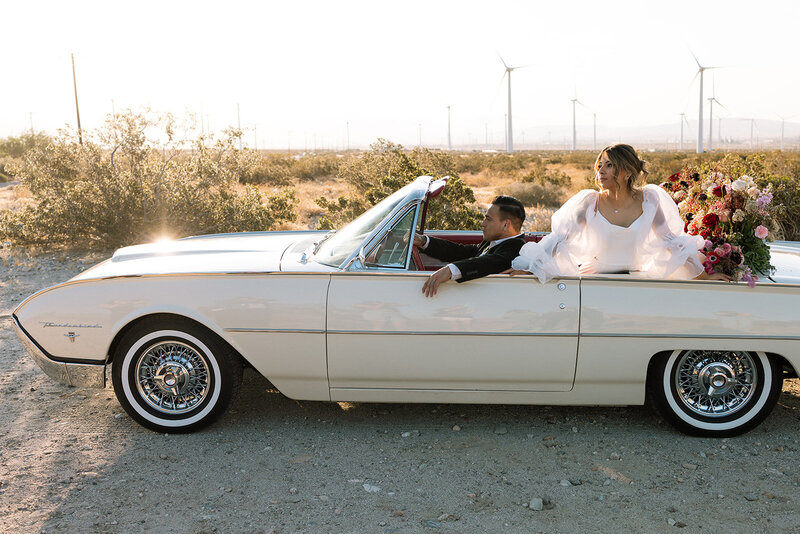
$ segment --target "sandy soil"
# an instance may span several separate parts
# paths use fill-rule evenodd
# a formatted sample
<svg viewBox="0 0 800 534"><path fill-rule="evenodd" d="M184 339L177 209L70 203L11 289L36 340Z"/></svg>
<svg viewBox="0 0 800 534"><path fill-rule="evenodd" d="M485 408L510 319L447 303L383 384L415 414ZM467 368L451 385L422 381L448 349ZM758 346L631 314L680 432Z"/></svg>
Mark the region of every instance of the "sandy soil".
<svg viewBox="0 0 800 534"><path fill-rule="evenodd" d="M666 532L800 532L800 383L787 380L778 406L764 424L745 436L721 440L692 438L676 433L645 407L597 408L502 406L340 404L292 401L271 390L268 381L251 371L246 372L242 392L226 416L205 431L190 435L163 435L146 430L125 417L111 390L77 389L53 383L29 358L13 334L9 312L29 293L73 276L101 256L0 250L0 532L254 532Z"/></svg>

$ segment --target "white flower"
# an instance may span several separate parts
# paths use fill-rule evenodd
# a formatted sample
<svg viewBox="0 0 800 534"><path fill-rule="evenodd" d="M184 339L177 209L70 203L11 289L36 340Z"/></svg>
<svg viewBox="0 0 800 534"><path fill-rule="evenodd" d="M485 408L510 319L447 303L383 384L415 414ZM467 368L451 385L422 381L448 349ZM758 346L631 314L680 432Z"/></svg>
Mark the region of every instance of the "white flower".
<svg viewBox="0 0 800 534"><path fill-rule="evenodd" d="M735 191L744 191L748 188L748 184L745 180L741 179L736 179L732 184L732 189Z"/></svg>
<svg viewBox="0 0 800 534"><path fill-rule="evenodd" d="M737 209L733 215L732 220L734 222L740 222L744 220L745 216L745 212L741 209Z"/></svg>

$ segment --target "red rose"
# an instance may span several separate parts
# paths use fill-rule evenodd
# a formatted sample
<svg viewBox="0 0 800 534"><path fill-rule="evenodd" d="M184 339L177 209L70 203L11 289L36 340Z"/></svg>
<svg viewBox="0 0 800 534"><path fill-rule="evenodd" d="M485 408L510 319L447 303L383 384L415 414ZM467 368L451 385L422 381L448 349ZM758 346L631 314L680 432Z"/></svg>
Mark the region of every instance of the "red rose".
<svg viewBox="0 0 800 534"><path fill-rule="evenodd" d="M700 234L703 238L708 239L711 234L711 232L707 229L705 229L701 231Z"/></svg>
<svg viewBox="0 0 800 534"><path fill-rule="evenodd" d="M669 176L669 181L674 182L675 182L679 181L680 177L680 172L677 172Z"/></svg>
<svg viewBox="0 0 800 534"><path fill-rule="evenodd" d="M723 197L723 188L721 185L717 185L719 186L714 187L712 191L713 194L718 197Z"/></svg>
<svg viewBox="0 0 800 534"><path fill-rule="evenodd" d="M711 229L715 228L719 221L719 217L714 213L708 213L702 218L703 225Z"/></svg>

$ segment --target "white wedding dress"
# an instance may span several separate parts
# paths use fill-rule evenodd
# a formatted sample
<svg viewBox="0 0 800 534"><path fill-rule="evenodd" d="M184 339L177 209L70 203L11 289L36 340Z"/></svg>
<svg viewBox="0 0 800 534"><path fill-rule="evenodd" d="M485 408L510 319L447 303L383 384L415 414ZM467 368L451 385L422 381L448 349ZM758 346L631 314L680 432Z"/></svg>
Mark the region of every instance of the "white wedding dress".
<svg viewBox="0 0 800 534"><path fill-rule="evenodd" d="M704 240L701 236L690 236L684 232L684 223L672 198L659 186L647 185L643 188L642 215L628 227L611 224L597 209L599 194L596 190L584 190L571 197L552 217L551 232L539 242L527 242L512 263L512 268L532 272L543 284L555 276L574 276L595 273L637 272L641 276L652 278L692 279L702 273L704 269L699 251L703 248Z"/></svg>

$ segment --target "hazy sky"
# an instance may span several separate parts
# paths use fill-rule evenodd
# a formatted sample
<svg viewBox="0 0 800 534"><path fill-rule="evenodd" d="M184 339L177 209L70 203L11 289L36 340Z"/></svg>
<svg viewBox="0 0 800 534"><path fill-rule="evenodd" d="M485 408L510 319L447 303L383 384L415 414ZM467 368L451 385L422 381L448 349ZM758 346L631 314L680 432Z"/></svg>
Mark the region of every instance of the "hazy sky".
<svg viewBox="0 0 800 534"><path fill-rule="evenodd" d="M727 67L705 73L706 97L711 95L713 76L723 116L777 119L776 113L800 122L800 44L800 2L794 1L524 1L312 1L252 2L231 1L3 2L3 85L0 103L0 136L17 135L30 128L31 115L35 129L51 132L76 122L70 56L74 52L83 129L96 129L113 107L199 114L208 119L213 130L237 123L237 102L250 146L256 125L259 148L312 147L342 147L346 142L346 122L350 125L350 146L363 146L381 136L410 146L418 143L421 122L423 144L446 143L447 105L451 105L453 143L483 142L487 131L494 143L502 143L507 99L500 53L509 65L533 65L512 73L512 90L515 142L541 134L544 127L558 137L571 131L573 91L586 106L578 108L577 123L585 128L597 112L598 129L676 123L681 112L696 121L698 101L697 67L688 48L706 65Z"/></svg>

